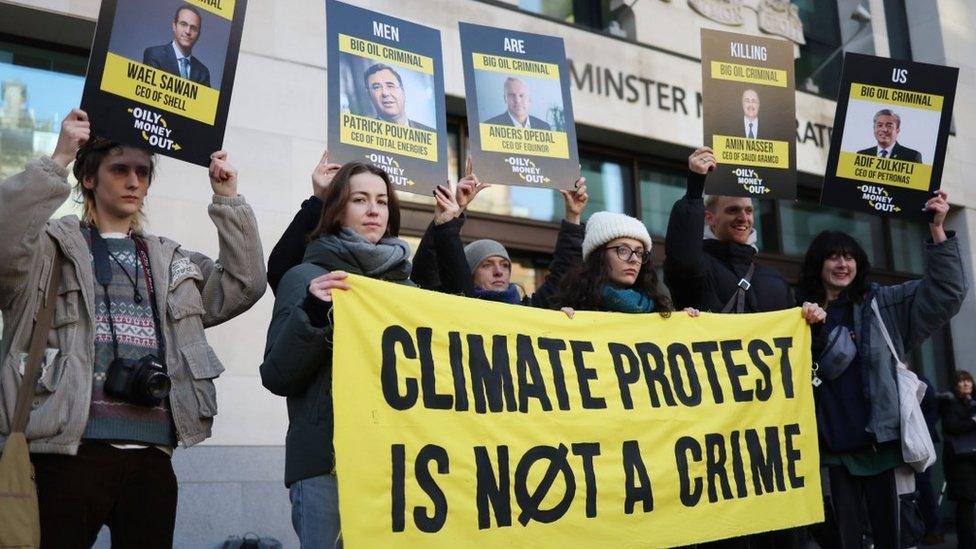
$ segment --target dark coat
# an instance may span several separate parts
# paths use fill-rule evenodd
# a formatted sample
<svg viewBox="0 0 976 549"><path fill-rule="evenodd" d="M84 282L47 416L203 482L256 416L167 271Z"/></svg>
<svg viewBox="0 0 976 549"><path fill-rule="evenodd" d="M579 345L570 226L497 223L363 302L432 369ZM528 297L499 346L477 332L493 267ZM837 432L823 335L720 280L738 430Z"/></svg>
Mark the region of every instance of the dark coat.
<svg viewBox="0 0 976 549"><path fill-rule="evenodd" d="M976 501L976 456L961 457L953 454L951 443L947 442L944 447L944 464L949 498L955 500ZM971 400L968 404L953 394L940 398L940 408L943 430L947 439L951 439L953 435L960 435L976 431L976 421L972 418L976 411Z"/></svg>
<svg viewBox="0 0 976 549"><path fill-rule="evenodd" d="M906 161L920 163L922 162L922 157L920 152L910 148L902 146L896 142L892 148L890 158ZM878 150L878 146L873 147L858 151L858 154L863 154L873 156L877 156Z"/></svg>
<svg viewBox="0 0 976 549"><path fill-rule="evenodd" d="M666 258L664 262L664 280L669 289L676 309L693 307L703 311L720 312L736 291L750 264L755 260L756 250L751 246L715 240L704 240L704 218L705 208L702 196L704 176L688 173L688 190L685 196L674 204L670 216L666 239ZM761 312L787 309L795 306L789 285L779 272L769 267L757 264L746 295L744 312Z"/></svg>
<svg viewBox="0 0 976 549"><path fill-rule="evenodd" d="M504 126L514 126L513 122L507 111L506 112L484 121L483 123ZM529 115L530 129L551 130L550 124L534 116Z"/></svg>
<svg viewBox="0 0 976 549"><path fill-rule="evenodd" d="M143 63L153 67L178 76L180 75L179 65L177 59L172 43L164 45L146 48L144 52ZM188 80L210 87L210 73L208 68L194 56L191 55L190 59L189 76Z"/></svg>

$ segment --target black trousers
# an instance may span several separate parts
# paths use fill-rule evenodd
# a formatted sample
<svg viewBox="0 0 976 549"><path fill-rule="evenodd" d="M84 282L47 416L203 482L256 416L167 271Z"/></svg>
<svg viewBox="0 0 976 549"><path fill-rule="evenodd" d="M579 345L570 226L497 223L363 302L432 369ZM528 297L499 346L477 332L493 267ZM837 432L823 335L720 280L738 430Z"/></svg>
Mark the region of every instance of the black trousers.
<svg viewBox="0 0 976 549"><path fill-rule="evenodd" d="M974 507L976 507L976 503L969 501L958 501L956 504L956 515L955 519L958 549L972 549L976 548L976 515L974 515Z"/></svg>
<svg viewBox="0 0 976 549"><path fill-rule="evenodd" d="M859 510L864 504L871 528L875 549L899 549L900 543L899 499L897 493L893 469L873 476L852 476L844 466L829 466L830 489L840 549L860 549L865 528Z"/></svg>
<svg viewBox="0 0 976 549"><path fill-rule="evenodd" d="M122 450L105 443L84 442L75 456L48 454L31 454L38 493L41 524L41 548L63 548L92 547L102 526L109 525L113 548L172 548L177 502L177 484L170 457L156 448Z"/></svg>

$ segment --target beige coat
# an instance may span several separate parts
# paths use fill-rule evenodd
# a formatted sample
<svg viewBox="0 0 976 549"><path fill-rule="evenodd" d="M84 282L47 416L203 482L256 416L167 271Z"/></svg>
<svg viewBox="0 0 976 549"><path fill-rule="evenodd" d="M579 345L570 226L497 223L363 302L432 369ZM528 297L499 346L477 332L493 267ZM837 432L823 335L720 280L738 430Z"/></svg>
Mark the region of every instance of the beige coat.
<svg viewBox="0 0 976 549"><path fill-rule="evenodd" d="M48 219L70 194L65 170L46 157L29 162L24 172L0 182L0 308L3 314L3 355L0 364L0 445L8 434L31 335L33 319L41 304L57 245L64 253L62 280L42 371L26 432L31 452L75 454L87 423L91 400L94 353L94 276L89 249L75 216ZM217 404L213 381L224 369L206 340L203 328L219 324L249 309L262 295L266 286L266 274L255 216L243 197L229 198L215 196L207 211L217 227L220 253L216 262L203 255L183 249L178 243L161 237L142 235L147 245L154 289L165 341L165 360L172 382L170 405L178 439L187 447L209 438Z"/></svg>

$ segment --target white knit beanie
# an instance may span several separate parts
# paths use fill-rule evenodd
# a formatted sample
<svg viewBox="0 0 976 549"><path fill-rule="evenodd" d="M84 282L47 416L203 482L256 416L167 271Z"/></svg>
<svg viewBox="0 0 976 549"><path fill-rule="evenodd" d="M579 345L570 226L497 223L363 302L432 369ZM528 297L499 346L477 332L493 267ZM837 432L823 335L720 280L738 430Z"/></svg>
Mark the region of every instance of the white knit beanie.
<svg viewBox="0 0 976 549"><path fill-rule="evenodd" d="M646 227L640 220L624 214L601 211L591 215L586 223L584 240L582 246L582 255L584 260L596 249L615 239L624 237L636 239L642 242L645 252L649 252L652 247L652 241Z"/></svg>

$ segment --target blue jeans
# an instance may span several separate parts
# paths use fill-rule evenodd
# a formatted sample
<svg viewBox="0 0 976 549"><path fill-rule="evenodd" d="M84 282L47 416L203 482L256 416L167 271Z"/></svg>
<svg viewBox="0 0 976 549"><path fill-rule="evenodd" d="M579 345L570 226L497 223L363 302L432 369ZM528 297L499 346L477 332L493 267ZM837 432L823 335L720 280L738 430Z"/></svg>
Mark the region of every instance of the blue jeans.
<svg viewBox="0 0 976 549"><path fill-rule="evenodd" d="M336 475L322 475L300 480L292 484L289 489L292 508L292 523L303 549L342 548L342 541L340 537L340 524Z"/></svg>

